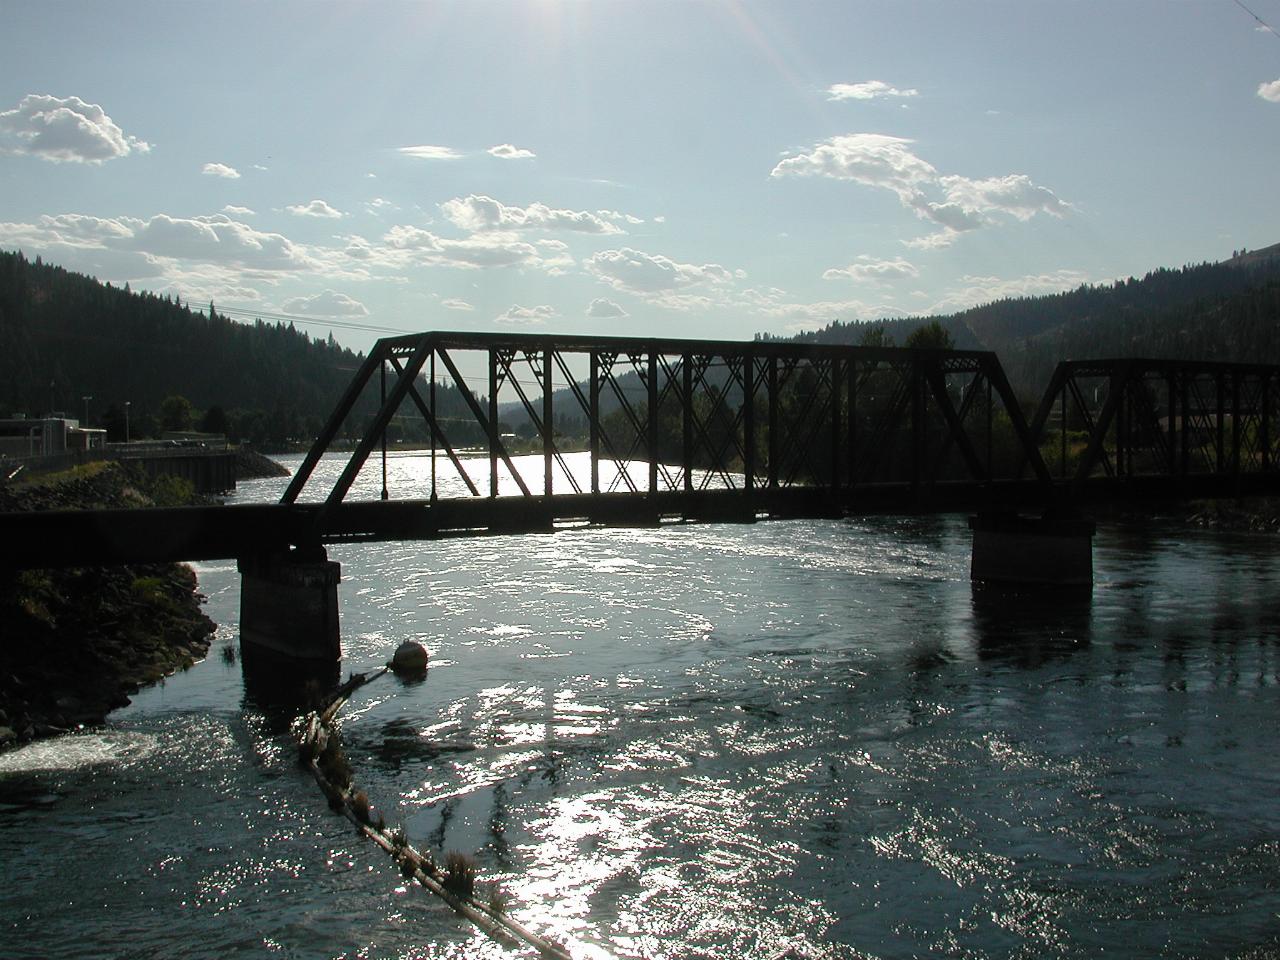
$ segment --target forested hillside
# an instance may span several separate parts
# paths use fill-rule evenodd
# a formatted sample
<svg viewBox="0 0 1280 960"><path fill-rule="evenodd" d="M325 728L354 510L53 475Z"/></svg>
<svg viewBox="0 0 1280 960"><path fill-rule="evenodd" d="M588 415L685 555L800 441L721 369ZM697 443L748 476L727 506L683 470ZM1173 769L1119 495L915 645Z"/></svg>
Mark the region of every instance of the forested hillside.
<svg viewBox="0 0 1280 960"><path fill-rule="evenodd" d="M895 319L868 323L833 323L826 328L795 337L802 342L857 343L877 328L900 345L912 331L934 318L949 332L957 348L995 350L1018 392L1032 396L1045 386L1058 360L1135 356L1205 359L1280 364L1280 244L1257 251L1241 252L1223 262L1152 271L1140 279L1131 278L1111 284L1093 285L1054 295L1006 299L943 317Z"/></svg>
<svg viewBox="0 0 1280 960"><path fill-rule="evenodd" d="M218 314L212 304L199 312L167 296L139 294L14 253L0 252L0 415L43 413L55 408L80 419L84 412L83 396L92 396L90 420L115 432L122 430L124 402L130 402L131 430L135 439L160 428L165 399L177 396L190 401L191 427L204 427L258 443L279 444L314 437L364 356L281 323L238 323ZM361 422L373 412L371 396L359 409ZM181 403L164 407L170 418L181 413ZM441 406L450 404L450 391L440 391Z"/></svg>

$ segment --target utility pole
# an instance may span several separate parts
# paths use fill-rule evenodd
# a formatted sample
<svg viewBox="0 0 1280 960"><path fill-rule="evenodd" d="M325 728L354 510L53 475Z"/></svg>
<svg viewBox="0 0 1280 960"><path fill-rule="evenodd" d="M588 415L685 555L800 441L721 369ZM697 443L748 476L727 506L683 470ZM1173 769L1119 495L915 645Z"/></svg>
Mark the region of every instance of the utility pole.
<svg viewBox="0 0 1280 960"><path fill-rule="evenodd" d="M84 421L83 426L86 430L89 426L89 401L93 399L93 395L83 395L82 399L84 403Z"/></svg>
<svg viewBox="0 0 1280 960"><path fill-rule="evenodd" d="M127 445L130 441L130 423L129 419L131 402L126 400L124 404L125 424L125 442Z"/></svg>

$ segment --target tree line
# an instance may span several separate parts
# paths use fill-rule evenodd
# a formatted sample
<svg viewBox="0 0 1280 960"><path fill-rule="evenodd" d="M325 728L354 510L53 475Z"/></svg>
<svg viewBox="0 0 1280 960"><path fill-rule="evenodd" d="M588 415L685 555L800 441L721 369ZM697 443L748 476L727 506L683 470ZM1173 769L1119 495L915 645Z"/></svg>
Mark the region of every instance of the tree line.
<svg viewBox="0 0 1280 960"><path fill-rule="evenodd" d="M90 425L106 427L111 439L124 439L126 416L131 439L155 435L163 429L204 429L269 447L313 439L365 357L338 344L333 337L315 338L285 322L240 323L218 313L213 303L200 310L174 296L131 291L14 252L0 251L0 416L60 411L82 420L88 396ZM358 435L376 411L377 398L369 390L347 420L345 435ZM437 387L437 405L442 412L465 420L465 404L455 388ZM397 420L389 432L410 441L428 439L419 417ZM452 443L473 442L479 430L455 425Z"/></svg>
<svg viewBox="0 0 1280 960"><path fill-rule="evenodd" d="M1038 398L1059 360L1140 357L1267 363L1280 363L1280 339L1274 335L1280 312L1280 244L1257 251L1238 251L1227 261L1153 270L1141 278L1132 277L1106 284L1086 285L1058 294L1008 298L936 318L892 318L871 322L834 320L825 327L790 338L801 342L859 344L870 334L901 343L920 327L935 323L948 333L955 348L995 351L1019 397ZM760 333L759 339L783 339Z"/></svg>

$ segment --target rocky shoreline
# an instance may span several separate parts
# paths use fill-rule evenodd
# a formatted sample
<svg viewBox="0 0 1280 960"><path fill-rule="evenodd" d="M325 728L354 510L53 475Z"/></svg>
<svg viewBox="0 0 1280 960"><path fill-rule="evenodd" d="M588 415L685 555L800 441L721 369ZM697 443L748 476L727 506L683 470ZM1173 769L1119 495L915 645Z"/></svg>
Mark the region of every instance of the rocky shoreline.
<svg viewBox="0 0 1280 960"><path fill-rule="evenodd" d="M176 564L137 565L0 572L0 747L101 723L110 711L124 705L139 688L193 664L206 655L215 626L201 610L195 575L188 566ZM148 478L140 471L118 463L101 462L23 484L0 486L0 511L136 507L196 502L188 483L174 478Z"/></svg>
<svg viewBox="0 0 1280 960"><path fill-rule="evenodd" d="M237 479L244 479L270 477L285 477L290 476L290 471L278 462L259 452L241 445L235 449Z"/></svg>

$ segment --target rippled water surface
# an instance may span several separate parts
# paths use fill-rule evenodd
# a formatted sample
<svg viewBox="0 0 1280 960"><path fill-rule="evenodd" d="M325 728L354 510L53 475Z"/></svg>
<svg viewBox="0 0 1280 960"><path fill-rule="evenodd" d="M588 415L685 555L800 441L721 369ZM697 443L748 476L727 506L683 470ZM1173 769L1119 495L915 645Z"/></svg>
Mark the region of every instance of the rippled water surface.
<svg viewBox="0 0 1280 960"><path fill-rule="evenodd" d="M358 779L387 817L424 849L469 851L513 895L512 914L591 957L896 957L1275 956L1280 949L1280 563L1273 538L1192 531L1158 523L1100 527L1093 596L1051 603L976 595L967 580L969 539L963 516L567 532L544 536L338 548L346 671L377 667L404 638L422 638L434 655L426 680L407 684L386 676L360 691L346 712L342 735ZM295 761L287 721L247 699L235 651L238 583L232 563L197 567L219 633L206 663L139 696L104 728L0 756L0 955L18 957L494 957L507 955L420 890L404 887L392 863L333 814ZM239 499L273 499L279 481L242 483ZM423 478L420 458L392 458L392 470Z"/></svg>

